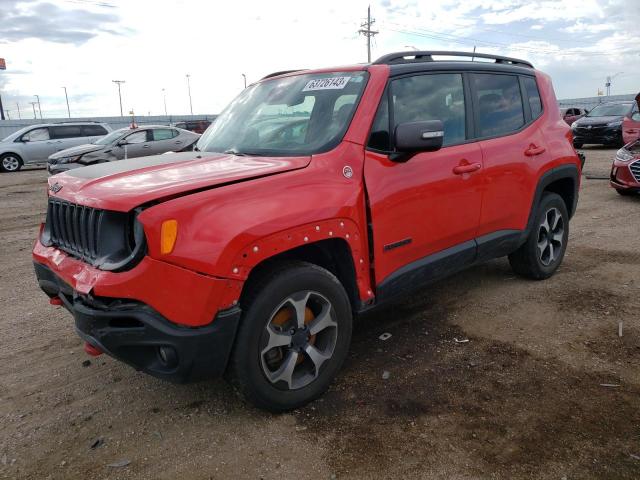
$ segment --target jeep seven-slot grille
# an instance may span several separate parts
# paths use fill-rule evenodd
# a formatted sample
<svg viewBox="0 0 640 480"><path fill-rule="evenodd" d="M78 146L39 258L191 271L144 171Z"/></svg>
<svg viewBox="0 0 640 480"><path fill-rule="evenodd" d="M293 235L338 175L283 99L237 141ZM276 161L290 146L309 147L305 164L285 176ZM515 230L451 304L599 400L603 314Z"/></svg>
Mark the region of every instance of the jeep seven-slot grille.
<svg viewBox="0 0 640 480"><path fill-rule="evenodd" d="M99 250L98 244L99 234L105 211L50 198L48 205L47 222L49 229L51 243L60 249L84 260L91 262L96 260Z"/></svg>
<svg viewBox="0 0 640 480"><path fill-rule="evenodd" d="M633 176L637 182L640 182L640 161L636 161L629 166L630 170L633 175Z"/></svg>

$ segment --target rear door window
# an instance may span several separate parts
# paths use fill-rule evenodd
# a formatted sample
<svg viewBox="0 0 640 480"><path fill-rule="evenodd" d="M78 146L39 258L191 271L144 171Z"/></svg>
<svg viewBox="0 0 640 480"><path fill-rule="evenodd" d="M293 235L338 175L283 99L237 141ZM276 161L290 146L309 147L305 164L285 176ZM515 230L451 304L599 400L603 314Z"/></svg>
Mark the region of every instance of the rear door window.
<svg viewBox="0 0 640 480"><path fill-rule="evenodd" d="M156 141L163 140L167 140L173 138L178 135L177 131L173 129L155 129L151 131L153 136L152 140Z"/></svg>
<svg viewBox="0 0 640 480"><path fill-rule="evenodd" d="M107 134L108 133L105 128L99 125L86 125L82 126L82 136L102 136Z"/></svg>
<svg viewBox="0 0 640 480"><path fill-rule="evenodd" d="M522 77L523 82L528 99L528 102L530 107L532 120L538 118L542 113L542 104L540 94L538 89L537 84L535 79L531 77ZM579 110L575 108L569 109L570 115L579 115Z"/></svg>
<svg viewBox="0 0 640 480"><path fill-rule="evenodd" d="M518 77L514 75L488 74L472 74L472 87L475 91L475 98L476 102L475 109L477 113L477 129L479 137L490 137L510 134L520 129L525 123L523 104Z"/></svg>
<svg viewBox="0 0 640 480"><path fill-rule="evenodd" d="M81 126L58 126L50 127L51 137L53 139L58 139L77 138L82 136L81 130Z"/></svg>

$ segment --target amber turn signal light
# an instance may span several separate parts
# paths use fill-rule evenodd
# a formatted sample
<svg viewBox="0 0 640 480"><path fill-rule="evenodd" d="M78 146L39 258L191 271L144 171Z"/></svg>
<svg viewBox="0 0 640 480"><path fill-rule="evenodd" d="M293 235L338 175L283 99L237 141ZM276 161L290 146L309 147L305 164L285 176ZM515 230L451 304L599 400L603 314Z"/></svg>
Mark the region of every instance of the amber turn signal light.
<svg viewBox="0 0 640 480"><path fill-rule="evenodd" d="M162 223L161 227L161 231L160 248L161 254L168 254L172 252L177 238L178 228L178 224L177 220L171 219L173 220L166 220Z"/></svg>

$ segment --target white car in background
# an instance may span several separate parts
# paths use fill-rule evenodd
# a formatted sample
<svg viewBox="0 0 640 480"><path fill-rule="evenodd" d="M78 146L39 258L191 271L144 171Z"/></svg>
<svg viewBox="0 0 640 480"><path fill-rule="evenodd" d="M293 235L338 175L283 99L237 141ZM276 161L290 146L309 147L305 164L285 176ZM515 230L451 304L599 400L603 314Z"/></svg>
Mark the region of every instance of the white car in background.
<svg viewBox="0 0 640 480"><path fill-rule="evenodd" d="M15 172L25 165L46 163L49 156L59 151L82 144L91 143L112 131L108 124L91 122L68 122L64 123L30 125L10 135L0 142L0 172Z"/></svg>

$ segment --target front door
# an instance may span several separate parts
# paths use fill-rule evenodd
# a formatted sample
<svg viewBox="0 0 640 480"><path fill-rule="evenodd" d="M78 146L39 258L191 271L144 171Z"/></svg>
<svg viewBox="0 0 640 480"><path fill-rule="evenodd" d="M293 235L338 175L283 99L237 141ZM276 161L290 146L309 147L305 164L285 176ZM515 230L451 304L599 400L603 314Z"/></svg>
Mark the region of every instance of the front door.
<svg viewBox="0 0 640 480"><path fill-rule="evenodd" d="M481 186L482 154L478 143L464 143L467 138L467 104L462 73L442 73L438 74L422 74L391 80L375 118L365 159L365 180L371 213L376 283L379 287L378 296L393 295L406 283L413 284L439 277L472 263L475 258L475 242L481 210ZM389 152L393 150L393 134L396 124L437 119L442 121L444 126L444 145L439 151L417 153L407 161L399 162L391 160Z"/></svg>
<svg viewBox="0 0 640 480"><path fill-rule="evenodd" d="M51 139L48 127L38 127L22 135L21 140L24 144L24 146L21 150L22 158L25 163L37 163L46 162L49 156L57 151L56 146L57 144L55 140Z"/></svg>
<svg viewBox="0 0 640 480"><path fill-rule="evenodd" d="M122 159L139 157L149 155L151 150L150 131L148 130L139 130L125 137L120 143L120 147L117 154L118 158Z"/></svg>

